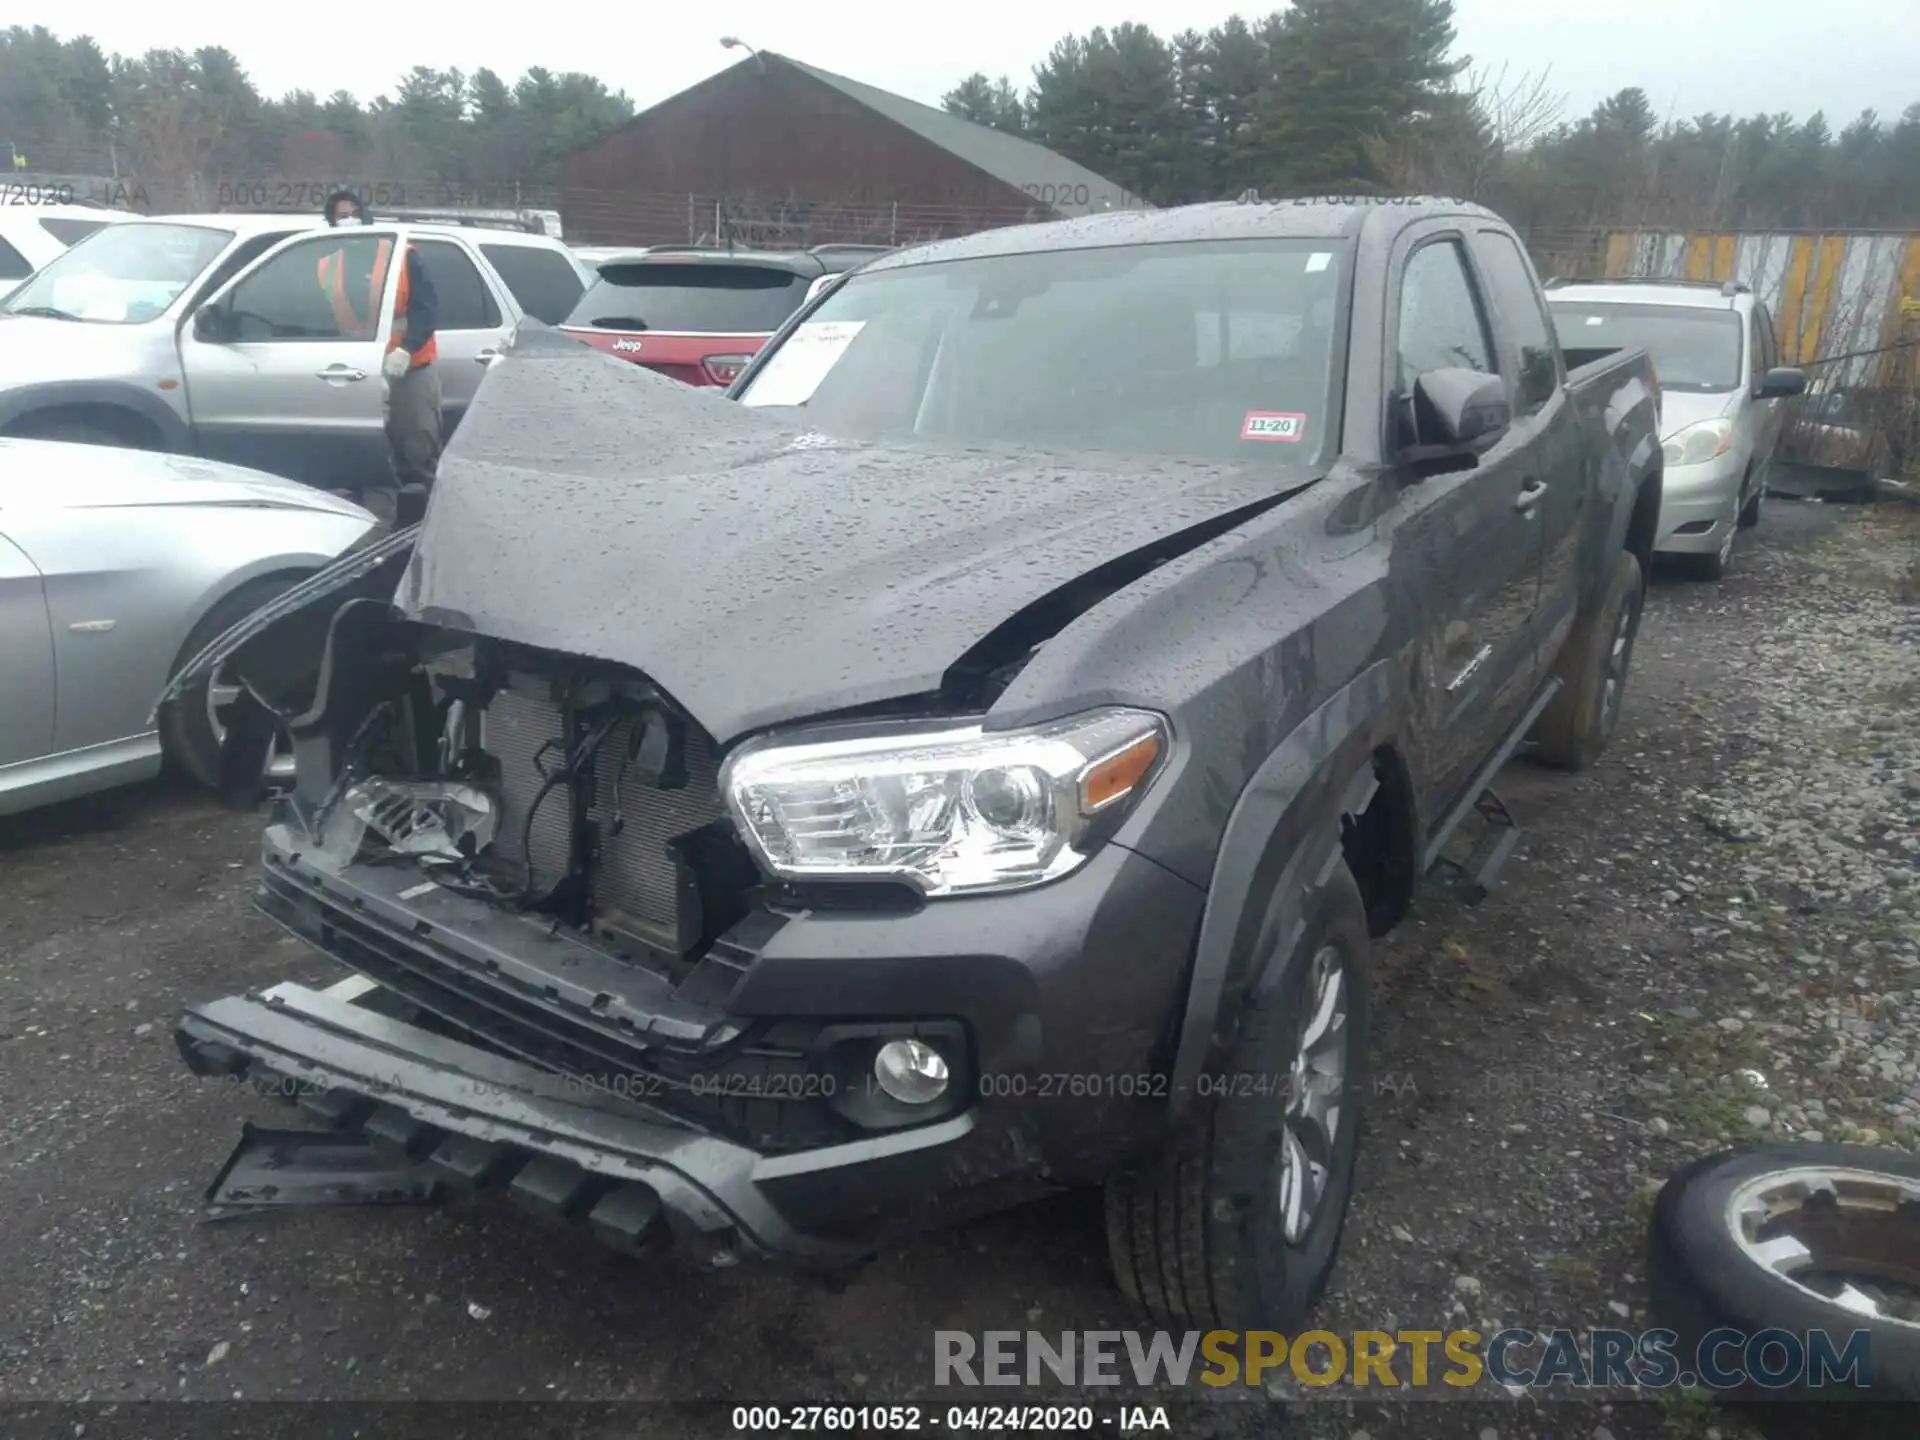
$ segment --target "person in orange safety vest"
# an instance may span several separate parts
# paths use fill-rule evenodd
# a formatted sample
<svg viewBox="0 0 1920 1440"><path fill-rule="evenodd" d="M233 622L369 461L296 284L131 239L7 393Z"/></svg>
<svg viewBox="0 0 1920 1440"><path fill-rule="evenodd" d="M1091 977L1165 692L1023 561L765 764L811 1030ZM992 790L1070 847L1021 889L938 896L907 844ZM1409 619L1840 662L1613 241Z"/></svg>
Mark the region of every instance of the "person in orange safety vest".
<svg viewBox="0 0 1920 1440"><path fill-rule="evenodd" d="M441 387L437 367L436 294L416 249L406 246L381 369L386 382L385 426L393 475L400 497L395 510L418 512L432 483L442 446ZM317 278L345 335L370 338L378 334L381 303L394 243L383 236L372 249L370 266L358 247L343 246L320 257ZM330 228L356 227L369 223L364 208L352 191L338 191L328 197L323 213Z"/></svg>

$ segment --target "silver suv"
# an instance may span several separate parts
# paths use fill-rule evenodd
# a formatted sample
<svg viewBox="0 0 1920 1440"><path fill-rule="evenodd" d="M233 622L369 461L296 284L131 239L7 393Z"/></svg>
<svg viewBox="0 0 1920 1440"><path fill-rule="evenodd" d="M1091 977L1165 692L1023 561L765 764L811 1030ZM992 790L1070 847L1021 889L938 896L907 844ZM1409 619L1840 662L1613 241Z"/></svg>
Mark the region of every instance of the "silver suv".
<svg viewBox="0 0 1920 1440"><path fill-rule="evenodd" d="M1805 391L1803 371L1780 365L1779 344L1768 308L1744 282L1617 279L1599 282L1549 281L1546 292L1569 368L1626 347L1641 346L1650 352L1659 384L1663 472L1663 500L1655 547L1658 553L1679 557L1701 578L1717 580L1727 571L1738 529L1757 525L1767 488L1767 474L1783 423L1782 401Z"/></svg>
<svg viewBox="0 0 1920 1440"><path fill-rule="evenodd" d="M516 230L384 223L347 231L327 230L318 218L219 214L144 218L102 228L54 260L0 302L0 434L126 445L230 461L329 489L358 490L388 474L380 364L399 271L388 265L384 294L369 298L364 325L344 326L319 281L320 258L345 247L348 273L372 274L381 242L414 245L432 278L439 302L438 337L444 428L451 434L499 348L524 314L555 324L571 310L592 277L557 239Z"/></svg>

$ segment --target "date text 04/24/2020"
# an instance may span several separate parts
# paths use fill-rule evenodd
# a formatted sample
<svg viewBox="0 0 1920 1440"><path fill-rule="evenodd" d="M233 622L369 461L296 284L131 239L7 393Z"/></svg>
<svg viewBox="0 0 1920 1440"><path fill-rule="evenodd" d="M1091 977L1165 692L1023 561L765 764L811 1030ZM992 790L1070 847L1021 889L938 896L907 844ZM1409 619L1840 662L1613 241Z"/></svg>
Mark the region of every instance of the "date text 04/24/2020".
<svg viewBox="0 0 1920 1440"><path fill-rule="evenodd" d="M800 1405L796 1406L734 1406L731 1427L741 1433L849 1432L862 1433L918 1432L977 1433L1126 1433L1169 1432L1172 1428L1165 1407L1146 1405L1099 1407L1088 1405L965 1405L940 1408L909 1405Z"/></svg>

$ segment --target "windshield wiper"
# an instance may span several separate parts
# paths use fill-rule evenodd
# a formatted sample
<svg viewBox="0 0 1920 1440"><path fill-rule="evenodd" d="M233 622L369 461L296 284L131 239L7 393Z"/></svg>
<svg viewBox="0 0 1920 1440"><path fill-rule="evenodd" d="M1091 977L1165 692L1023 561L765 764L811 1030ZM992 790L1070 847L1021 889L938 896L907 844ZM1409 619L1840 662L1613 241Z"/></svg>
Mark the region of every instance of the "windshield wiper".
<svg viewBox="0 0 1920 1440"><path fill-rule="evenodd" d="M2 312L10 315L39 317L70 321L79 321L80 317L50 306L24 306Z"/></svg>

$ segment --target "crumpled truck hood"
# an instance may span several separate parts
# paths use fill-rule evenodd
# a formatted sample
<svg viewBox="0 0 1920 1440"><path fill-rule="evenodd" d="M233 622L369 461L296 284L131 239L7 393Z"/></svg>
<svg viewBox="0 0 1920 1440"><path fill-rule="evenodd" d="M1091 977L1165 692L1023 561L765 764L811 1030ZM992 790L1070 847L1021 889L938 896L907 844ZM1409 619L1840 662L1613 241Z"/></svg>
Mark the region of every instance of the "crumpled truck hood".
<svg viewBox="0 0 1920 1440"><path fill-rule="evenodd" d="M944 672L1006 619L1097 567L1300 486L1301 472L1032 450L881 445L813 434L800 411L756 410L600 355L539 326L526 325L490 374L441 462L430 509L395 601L406 618L638 668L664 688L722 744L769 725L938 690Z"/></svg>

